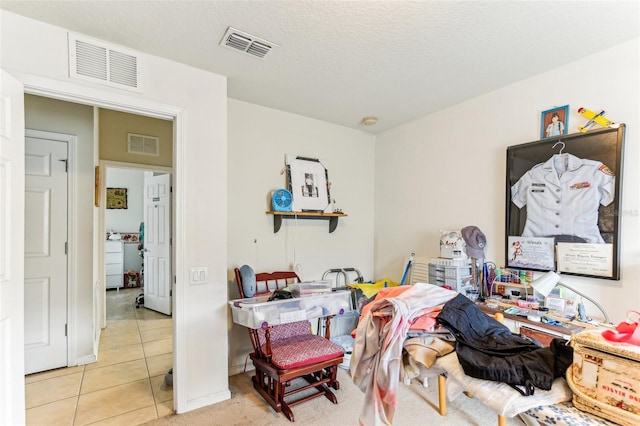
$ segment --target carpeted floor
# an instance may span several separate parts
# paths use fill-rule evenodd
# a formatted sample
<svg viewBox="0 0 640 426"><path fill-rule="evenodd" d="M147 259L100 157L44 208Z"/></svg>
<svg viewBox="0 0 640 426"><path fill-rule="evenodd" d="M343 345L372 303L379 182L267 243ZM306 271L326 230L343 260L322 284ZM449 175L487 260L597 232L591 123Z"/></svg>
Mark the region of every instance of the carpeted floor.
<svg viewBox="0 0 640 426"><path fill-rule="evenodd" d="M358 418L365 396L353 383L346 370L339 369L340 390L335 391L339 402L336 406L325 398L320 397L293 407L295 420L293 424L281 413L276 413L259 395L252 387L251 379L252 371L230 377L229 384L232 399L186 413L164 417L145 424L149 426L180 426L209 425L240 426L292 425L325 426L330 424L343 425L358 425ZM414 380L410 386L399 383L398 406L392 423L397 426L413 426L418 425L489 426L497 424L497 415L476 400L462 396L448 402L448 415L442 418L437 411L438 394L436 380L432 379L428 388L424 388L418 380ZM517 418L508 419L507 426L523 425Z"/></svg>

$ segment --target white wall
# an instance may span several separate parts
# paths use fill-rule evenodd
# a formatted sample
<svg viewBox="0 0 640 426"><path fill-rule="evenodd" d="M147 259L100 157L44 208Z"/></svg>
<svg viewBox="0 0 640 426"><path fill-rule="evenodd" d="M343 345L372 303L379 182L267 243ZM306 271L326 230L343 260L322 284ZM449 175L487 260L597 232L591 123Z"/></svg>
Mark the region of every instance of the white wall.
<svg viewBox="0 0 640 426"><path fill-rule="evenodd" d="M361 271L366 280L373 279L373 232L374 160L375 140L373 135L320 121L236 100L228 99L229 116L228 121L229 142L228 157L228 233L229 299L235 299L239 296L232 269L248 263L257 273L293 269L297 264L303 280L320 279L327 269L342 267L355 267ZM270 191L286 187L285 175L281 173L285 166L285 153L322 159L331 183L331 197L348 217L340 218L337 229L330 234L328 220L284 219L279 233L273 233L273 216L264 213L270 209ZM241 372L250 347L247 331L233 324L230 328L230 374Z"/></svg>
<svg viewBox="0 0 640 426"><path fill-rule="evenodd" d="M226 207L227 189L227 78L146 54L143 63L144 93L140 95L69 79L67 57L67 31L1 10L0 15L2 67L24 83L26 89L98 103L102 107L130 111L177 115L175 164L176 230L174 241L176 253L175 330L174 371L175 388L174 403L179 413L229 398L227 339L209 339L202 336L224 336L227 332L227 295L225 290L227 285L227 211ZM208 267L209 283L196 286L187 285L190 267ZM90 172L78 178L90 183L93 194L93 163ZM78 305L93 306L92 299L78 297ZM92 335L81 337L93 342ZM92 228L88 227L85 232L92 235Z"/></svg>
<svg viewBox="0 0 640 426"><path fill-rule="evenodd" d="M107 187L118 188L127 188L127 209L105 209L105 223L107 232L113 230L116 232L126 232L135 233L139 232L140 223L143 222L143 210L144 170L108 168L107 171L106 183Z"/></svg>
<svg viewBox="0 0 640 426"><path fill-rule="evenodd" d="M638 279L640 275L640 142L640 93L639 40L636 39L535 77L503 88L390 130L378 136L376 144L376 205L375 209L376 249L376 275L400 279L402 260L412 250L422 256L438 257L438 230L457 230L468 225L476 225L486 234L488 241L486 258L500 265L504 263L506 152L508 146L540 140L540 112L557 106L570 105L569 133L576 133L577 126L587 121L577 113L577 108L605 109L609 118L627 125L624 167L622 180L620 281L564 276L563 281L601 302L615 323L623 320L625 311L640 306ZM599 311L587 304L587 312L598 317Z"/></svg>

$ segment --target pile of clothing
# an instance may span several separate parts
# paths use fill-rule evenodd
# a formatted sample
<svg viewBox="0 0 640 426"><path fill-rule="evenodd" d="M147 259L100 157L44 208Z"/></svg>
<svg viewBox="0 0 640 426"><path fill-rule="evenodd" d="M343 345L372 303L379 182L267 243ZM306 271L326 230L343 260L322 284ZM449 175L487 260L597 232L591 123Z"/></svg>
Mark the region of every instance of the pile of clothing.
<svg viewBox="0 0 640 426"><path fill-rule="evenodd" d="M465 374L477 378L507 383L524 395L532 395L536 387L547 390L551 388L554 379L563 376L572 361L572 348L559 339L555 340L550 347L545 348L533 340L513 333L505 326L482 312L473 301L458 293L435 285L418 283L413 285L381 290L374 301L364 307L355 335L355 341L350 363L350 369L353 381L365 394L365 401L360 414L359 423L365 425L391 424L397 404L397 389L411 361L430 367L437 357L455 350ZM409 332L422 334L408 339ZM442 326L448 331L443 333L437 327ZM449 342L455 340L454 345Z"/></svg>

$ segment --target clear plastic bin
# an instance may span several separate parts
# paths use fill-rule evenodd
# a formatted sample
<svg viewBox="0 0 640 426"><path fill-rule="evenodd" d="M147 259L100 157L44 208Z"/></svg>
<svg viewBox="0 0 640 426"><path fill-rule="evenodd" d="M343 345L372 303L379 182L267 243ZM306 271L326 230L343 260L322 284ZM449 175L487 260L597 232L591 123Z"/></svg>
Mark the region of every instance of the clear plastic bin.
<svg viewBox="0 0 640 426"><path fill-rule="evenodd" d="M268 301L268 296L240 299L229 301L234 323L255 329L308 319L312 319L330 315L342 315L351 311L350 292L344 290L329 293L281 300Z"/></svg>
<svg viewBox="0 0 640 426"><path fill-rule="evenodd" d="M294 297L299 297L322 294L331 293L332 291L332 282L328 280L323 281L305 282L289 284L288 287Z"/></svg>

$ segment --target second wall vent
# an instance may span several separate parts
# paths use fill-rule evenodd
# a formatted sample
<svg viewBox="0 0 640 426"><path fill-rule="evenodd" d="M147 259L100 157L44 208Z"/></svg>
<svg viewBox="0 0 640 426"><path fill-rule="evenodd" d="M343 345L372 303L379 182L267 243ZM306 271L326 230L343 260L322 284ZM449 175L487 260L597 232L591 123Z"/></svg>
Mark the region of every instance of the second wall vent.
<svg viewBox="0 0 640 426"><path fill-rule="evenodd" d="M159 138L150 136L128 133L128 153L139 154L144 155L155 156L159 156Z"/></svg>
<svg viewBox="0 0 640 426"><path fill-rule="evenodd" d="M139 53L100 41L69 33L69 65L70 77L96 82L110 86L137 92L142 92L141 65L141 57Z"/></svg>

